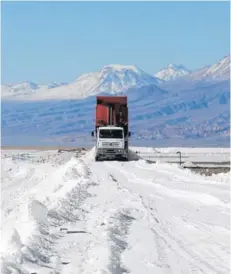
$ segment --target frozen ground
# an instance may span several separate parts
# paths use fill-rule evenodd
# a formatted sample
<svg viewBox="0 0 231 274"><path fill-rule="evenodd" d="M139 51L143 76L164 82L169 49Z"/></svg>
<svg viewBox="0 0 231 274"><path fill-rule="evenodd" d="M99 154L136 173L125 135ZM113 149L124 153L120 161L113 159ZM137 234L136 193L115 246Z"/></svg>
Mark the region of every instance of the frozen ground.
<svg viewBox="0 0 231 274"><path fill-rule="evenodd" d="M94 149L81 154L73 152L39 151L2 151L2 199L1 203L2 223L1 255L2 273L36 273L40 274L61 273L105 273L121 274L126 273L153 273L157 274L168 273L212 273L226 274L230 273L230 173L214 175L210 177L201 176L173 165L161 163L149 164L144 160L125 162L94 162Z"/></svg>

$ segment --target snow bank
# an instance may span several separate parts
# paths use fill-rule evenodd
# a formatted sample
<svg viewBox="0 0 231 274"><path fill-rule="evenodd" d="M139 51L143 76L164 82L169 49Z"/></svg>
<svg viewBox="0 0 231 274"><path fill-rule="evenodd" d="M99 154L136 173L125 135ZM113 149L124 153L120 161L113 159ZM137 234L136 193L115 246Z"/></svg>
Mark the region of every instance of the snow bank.
<svg viewBox="0 0 231 274"><path fill-rule="evenodd" d="M230 171L226 173L224 173L212 174L211 176L207 178L209 180L219 182L230 183L231 181L231 173Z"/></svg>
<svg viewBox="0 0 231 274"><path fill-rule="evenodd" d="M49 228L50 223L48 220L48 210L40 201L33 200L27 206L27 211L24 212L24 216L20 216L20 221L16 225L11 227L7 225L3 227L1 246L1 250L3 261L6 262L4 265L3 273L9 269L9 264L15 268L19 267L19 264L23 264L25 261L29 261L34 262L39 261L44 262L45 258L51 254L46 252L48 246L47 242L43 240L44 235L49 233L48 226Z"/></svg>
<svg viewBox="0 0 231 274"><path fill-rule="evenodd" d="M2 222L3 220L1 247L2 273L18 273L21 271L27 272L24 263L29 262L40 264L52 265L57 262L57 254L53 251L51 242L59 233L55 227L58 222L62 222L63 218L69 217L70 221L74 214L72 204L70 204L70 194L75 193L87 183L88 171L87 165L92 158L93 151L89 151L87 155L77 159L68 153L60 154L59 157L65 157L69 154L69 159L64 163L58 164L56 156L50 159L50 162L43 163L31 164L29 157L27 160L7 158L2 158L3 176L3 181L2 188L3 192L2 207ZM79 203L77 194L74 200Z"/></svg>

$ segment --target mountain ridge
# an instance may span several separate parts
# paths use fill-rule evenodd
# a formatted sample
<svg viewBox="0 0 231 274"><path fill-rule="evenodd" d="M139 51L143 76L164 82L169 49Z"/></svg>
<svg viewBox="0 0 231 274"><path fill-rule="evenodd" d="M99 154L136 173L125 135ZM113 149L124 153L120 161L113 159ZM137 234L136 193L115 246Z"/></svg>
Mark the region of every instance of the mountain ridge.
<svg viewBox="0 0 231 274"><path fill-rule="evenodd" d="M163 81L145 72L139 68L131 65L127 66L119 65L106 65L97 72L92 72L84 74L78 77L74 82L62 85L56 86L47 92L48 89L47 86L41 85L41 86L34 84L35 86L31 87L30 85L24 83L22 86L28 86L28 88L16 89L17 84L12 86L9 85L5 87L3 85L3 92L2 94L4 99L18 99L33 100L66 99L64 98L73 99L80 99L95 95L104 92L108 93L112 95L118 94L127 90L132 87L138 87L153 84L159 84L163 82Z"/></svg>
<svg viewBox="0 0 231 274"><path fill-rule="evenodd" d="M230 76L230 55L228 55L214 64L195 71L191 71L187 69L182 65L169 64L167 68L161 70L153 76L147 73L141 69L133 65L127 65L111 64L103 66L99 71L87 73L79 76L76 80L70 83L58 83L54 82L48 85L39 85L30 81L12 85L2 85L2 99L13 100L41 100L64 99L81 99L96 95L96 94L105 93L112 95L121 94L133 87L139 87L151 85L155 85L167 90L173 90L177 89L181 90L186 89L193 88L202 84L211 82L228 80Z"/></svg>

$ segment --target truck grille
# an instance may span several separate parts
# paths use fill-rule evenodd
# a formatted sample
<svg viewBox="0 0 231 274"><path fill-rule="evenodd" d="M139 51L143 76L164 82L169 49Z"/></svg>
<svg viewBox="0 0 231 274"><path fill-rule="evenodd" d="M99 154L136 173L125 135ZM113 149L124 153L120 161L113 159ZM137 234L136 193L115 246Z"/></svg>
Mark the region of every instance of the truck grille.
<svg viewBox="0 0 231 274"><path fill-rule="evenodd" d="M121 146L120 145L120 143L118 142L102 142L102 146L104 147L113 148Z"/></svg>

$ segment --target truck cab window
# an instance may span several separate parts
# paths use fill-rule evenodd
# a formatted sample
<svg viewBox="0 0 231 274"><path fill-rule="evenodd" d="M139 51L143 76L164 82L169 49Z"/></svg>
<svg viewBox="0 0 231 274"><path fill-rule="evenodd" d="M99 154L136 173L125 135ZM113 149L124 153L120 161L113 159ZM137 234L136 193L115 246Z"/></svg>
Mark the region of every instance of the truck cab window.
<svg viewBox="0 0 231 274"><path fill-rule="evenodd" d="M123 138L123 132L120 130L100 130L99 135L100 138Z"/></svg>

